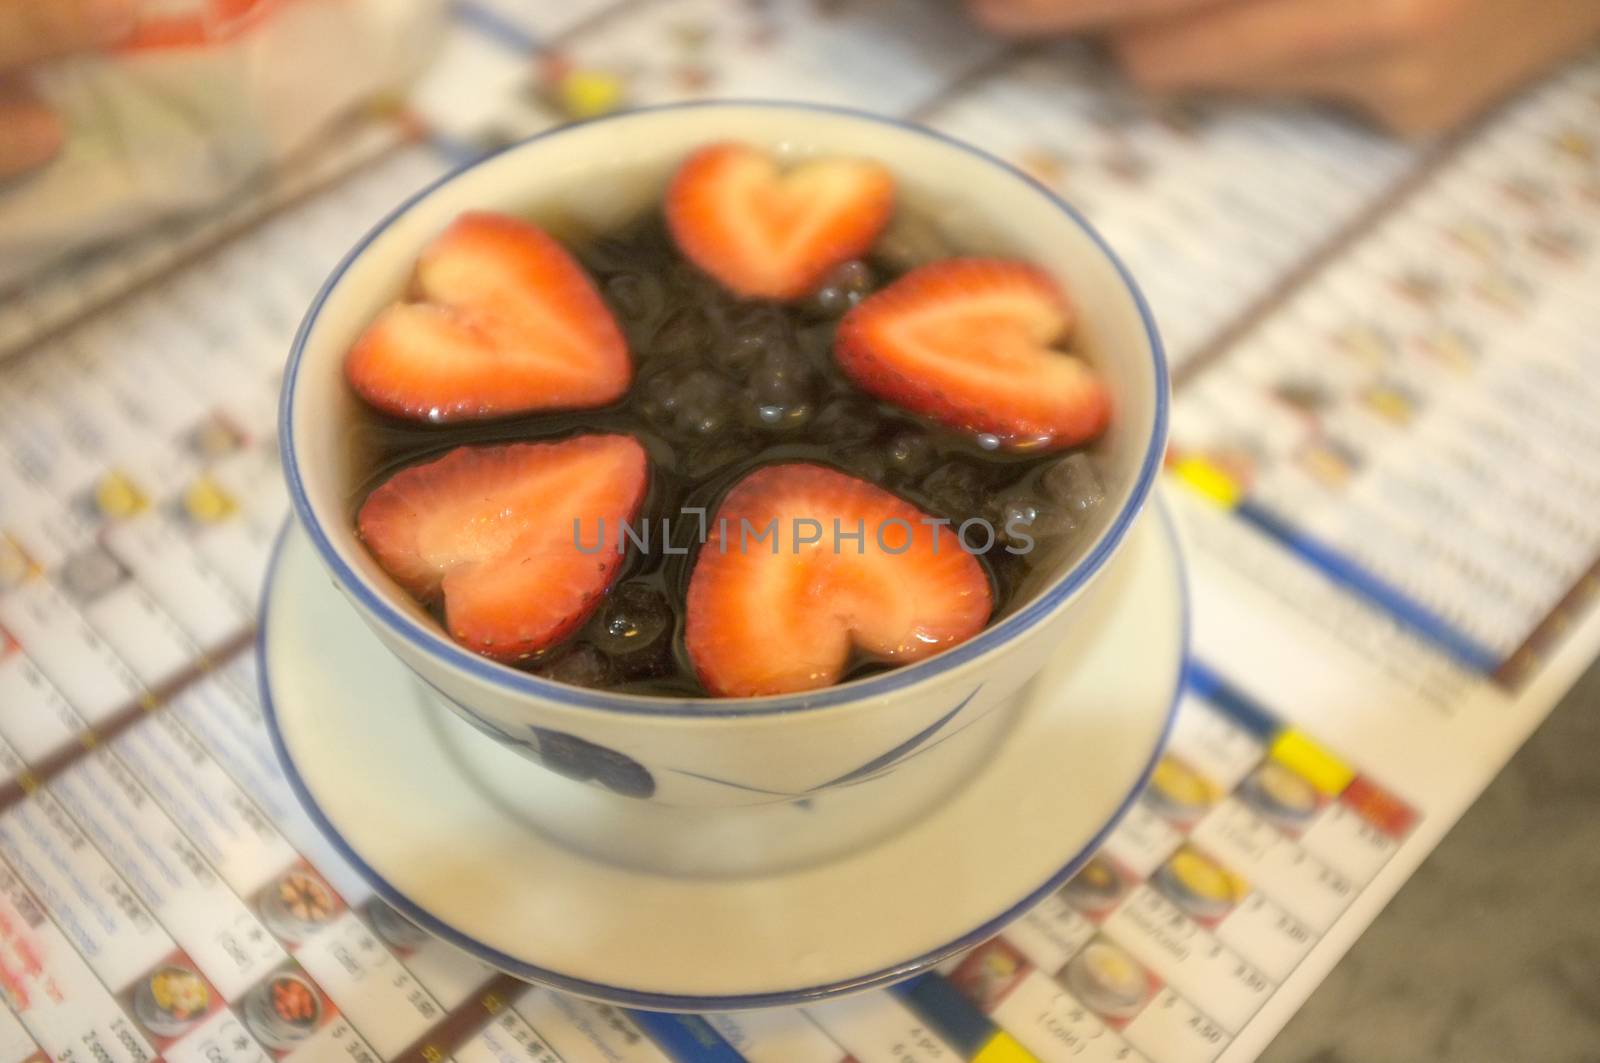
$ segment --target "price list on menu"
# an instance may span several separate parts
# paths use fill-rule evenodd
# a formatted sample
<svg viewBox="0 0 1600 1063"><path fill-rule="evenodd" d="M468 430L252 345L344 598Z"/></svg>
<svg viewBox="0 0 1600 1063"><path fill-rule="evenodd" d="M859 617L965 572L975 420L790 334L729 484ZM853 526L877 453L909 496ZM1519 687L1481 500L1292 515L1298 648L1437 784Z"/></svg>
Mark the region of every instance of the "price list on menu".
<svg viewBox="0 0 1600 1063"><path fill-rule="evenodd" d="M586 0L560 8L496 0L464 3L407 115L368 120L336 149L265 181L220 218L189 219L35 279L0 304L0 399L0 917L0 1060L294 1060L794 1063L1109 1060L1185 1063L1250 1058L1428 849L1494 770L1481 759L1452 773L1412 766L1365 711L1429 684L1434 713L1407 719L1408 736L1514 749L1513 731L1470 731L1492 717L1537 722L1554 698L1524 699L1578 628L1600 550L1594 512L1595 288L1600 217L1600 61L1579 62L1450 146L1401 146L1328 114L1297 107L1154 106L1127 93L1093 52L1075 45L1016 51L910 0L781 5L705 0ZM1170 743L1145 792L1082 871L999 937L893 989L796 1008L671 1017L612 1007L517 983L428 936L375 898L304 816L275 761L259 711L252 641L261 581L288 508L275 448L277 386L295 323L340 254L401 198L498 141L621 106L712 95L766 95L871 106L969 140L1010 160L1084 209L1148 290L1180 376L1169 487L1207 506L1192 538L1204 659L1194 662ZM1337 706L1285 696L1265 663L1287 654L1327 656L1354 646L1383 666L1347 679ZM1309 591L1260 600L1284 642L1229 652L1233 573Z"/></svg>
<svg viewBox="0 0 1600 1063"><path fill-rule="evenodd" d="M1600 306L1594 298L1600 272L1600 64L1571 69L1550 88L1523 100L1344 257L1299 291L1276 315L1195 378L1175 416L1174 449L1181 472L1193 483L1316 566L1337 573L1467 666L1512 683L1536 665L1549 633L1592 586L1600 545L1600 482L1594 470L1600 443L1591 412L1600 406Z"/></svg>
<svg viewBox="0 0 1600 1063"><path fill-rule="evenodd" d="M1171 741L1140 801L1087 866L1058 892L997 938L953 962L947 976L961 992L1041 1059L1150 1059L1203 1063L1215 1059L1328 930L1403 841L1417 815L1409 806L1301 731L1283 724L1196 665L1196 678L1180 712Z"/></svg>

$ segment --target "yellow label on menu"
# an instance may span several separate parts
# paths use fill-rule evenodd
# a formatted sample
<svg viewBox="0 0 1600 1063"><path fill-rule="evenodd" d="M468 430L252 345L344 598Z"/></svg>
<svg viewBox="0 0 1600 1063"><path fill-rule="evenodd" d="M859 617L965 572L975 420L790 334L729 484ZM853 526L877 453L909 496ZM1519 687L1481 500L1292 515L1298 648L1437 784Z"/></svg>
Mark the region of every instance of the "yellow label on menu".
<svg viewBox="0 0 1600 1063"><path fill-rule="evenodd" d="M1302 776L1324 795L1334 796L1342 792L1355 776L1355 772L1340 760L1298 730L1290 730L1279 735L1272 745L1272 757Z"/></svg>
<svg viewBox="0 0 1600 1063"><path fill-rule="evenodd" d="M1039 1063L1036 1057L1025 1049L1007 1033L1000 1031L977 1052L970 1063Z"/></svg>
<svg viewBox="0 0 1600 1063"><path fill-rule="evenodd" d="M113 470L102 477L95 486L95 502L102 514L110 518L122 518L134 515L146 507L147 503L143 495L128 476L119 471Z"/></svg>
<svg viewBox="0 0 1600 1063"><path fill-rule="evenodd" d="M625 92L622 80L615 75L599 70L576 70L562 78L557 90L561 105L569 116L578 119L595 117L609 113L623 104Z"/></svg>
<svg viewBox="0 0 1600 1063"><path fill-rule="evenodd" d="M0 589L6 589L18 585L37 571L36 567L18 545L5 534L0 533Z"/></svg>
<svg viewBox="0 0 1600 1063"><path fill-rule="evenodd" d="M1230 509L1237 505L1242 493L1237 483L1217 465L1197 456L1186 456L1179 459L1172 467L1173 474L1187 487L1221 507Z"/></svg>
<svg viewBox="0 0 1600 1063"><path fill-rule="evenodd" d="M197 523L215 523L225 519L236 511L237 507L232 498L212 478L203 476L190 484L184 493L183 499L186 512Z"/></svg>

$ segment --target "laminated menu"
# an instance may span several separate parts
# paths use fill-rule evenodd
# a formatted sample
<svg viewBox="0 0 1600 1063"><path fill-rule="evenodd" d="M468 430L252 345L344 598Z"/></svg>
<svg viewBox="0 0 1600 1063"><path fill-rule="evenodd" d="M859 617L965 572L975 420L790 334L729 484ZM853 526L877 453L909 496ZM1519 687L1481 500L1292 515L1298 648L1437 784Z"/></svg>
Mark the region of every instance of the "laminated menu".
<svg viewBox="0 0 1600 1063"><path fill-rule="evenodd" d="M878 1061L1245 1060L1259 1052L1600 649L1600 434L1600 303L1600 59L1577 61L1454 140L1406 146L1307 106L1150 105L1122 89L1094 53L1075 44L1030 51L983 39L924 3L728 4L707 0L588 0L559 6L480 0L461 4L437 65L400 118L372 118L332 151L262 181L225 216L179 221L5 292L0 315L0 464L0 1019L0 1060L197 1060ZM1166 493L1184 523L1195 608L1195 656L1171 741L1144 794L1080 874L996 938L893 989L791 1009L672 1017L596 1004L513 981L428 936L385 905L318 835L291 793L263 731L252 642L261 579L287 508L274 440L278 381L294 326L330 267L366 228L412 190L501 141L618 107L708 95L777 96L861 105L922 122L1008 158L1082 208L1127 262L1154 305L1178 378Z"/></svg>

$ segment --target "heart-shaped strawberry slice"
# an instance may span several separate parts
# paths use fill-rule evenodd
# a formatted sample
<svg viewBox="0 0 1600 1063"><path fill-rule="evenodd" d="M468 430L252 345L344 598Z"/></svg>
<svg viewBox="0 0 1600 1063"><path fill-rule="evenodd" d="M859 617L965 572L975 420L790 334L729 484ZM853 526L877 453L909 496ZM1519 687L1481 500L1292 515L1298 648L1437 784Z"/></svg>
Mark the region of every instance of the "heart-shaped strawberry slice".
<svg viewBox="0 0 1600 1063"><path fill-rule="evenodd" d="M763 467L736 484L719 507L709 541L699 550L686 598L686 650L704 686L717 696L754 696L808 690L835 683L857 656L897 664L920 660L965 640L984 628L992 608L992 588L979 562L962 548L956 534L904 500L869 483L818 465L799 463Z"/></svg>
<svg viewBox="0 0 1600 1063"><path fill-rule="evenodd" d="M835 353L840 366L863 390L961 431L994 436L1010 450L1048 450L1080 445L1098 436L1108 424L1112 407L1107 387L1086 361L1059 349L1067 338L1073 316L1066 298L1050 276L1037 267L1016 261L956 258L918 268L859 304L844 317L836 334Z"/></svg>
<svg viewBox="0 0 1600 1063"><path fill-rule="evenodd" d="M620 525L637 513L647 487L647 457L639 443L625 435L583 435L559 442L459 448L434 461L404 469L370 494L358 513L359 534L385 571L426 605L443 598L447 630L459 643L486 656L511 663L554 645L576 630L599 604L623 560Z"/></svg>
<svg viewBox="0 0 1600 1063"><path fill-rule="evenodd" d="M539 410L590 408L611 403L625 394L631 379L631 364L623 335L589 278L557 241L534 225L507 215L475 212L462 215L423 252L416 265L411 299L395 302L382 311L346 355L346 379L367 402L387 413L412 419L445 422Z"/></svg>
<svg viewBox="0 0 1600 1063"><path fill-rule="evenodd" d="M665 210L670 229L683 254L735 294L748 298L799 299L813 292L832 268L869 250L894 210L894 179L882 165L863 159L829 158L802 162L784 172L769 155L742 144L722 143L699 149L680 168L667 191Z"/></svg>

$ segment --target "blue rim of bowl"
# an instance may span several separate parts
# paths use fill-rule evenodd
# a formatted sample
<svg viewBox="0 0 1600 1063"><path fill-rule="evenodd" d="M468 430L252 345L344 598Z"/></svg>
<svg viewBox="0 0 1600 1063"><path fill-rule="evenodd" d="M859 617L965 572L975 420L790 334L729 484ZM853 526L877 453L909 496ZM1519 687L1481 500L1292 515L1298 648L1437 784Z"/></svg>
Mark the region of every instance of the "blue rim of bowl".
<svg viewBox="0 0 1600 1063"><path fill-rule="evenodd" d="M492 967L523 980L621 1006L672 1012L707 1012L798 1005L891 985L925 970L955 954L986 941L1067 883L1097 852L1144 791L1169 740L1189 676L1192 605L1185 560L1175 521L1165 502L1153 507L1176 564L1180 614L1179 663L1159 736L1136 780L1102 827L1063 866L1040 885L1000 913L949 942L909 960L862 975L817 986L744 995L694 996L617 987L555 972L513 957L452 927L409 898L363 859L326 816L296 767L283 737L271 691L268 641L270 594L294 522L287 520L275 543L265 581L256 639L258 688L268 735L292 791L333 849L350 864L385 902L421 928Z"/></svg>
<svg viewBox="0 0 1600 1063"><path fill-rule="evenodd" d="M495 687L541 697L569 707L633 714L702 717L780 714L826 708L896 692L964 664L1042 621L1090 580L1115 552L1148 499L1161 466L1167 435L1170 389L1166 355L1151 309L1127 268L1102 237L1077 210L1035 179L993 154L922 125L850 108L805 102L730 99L669 104L640 108L547 130L455 170L414 193L377 223L343 258L316 295L294 338L282 384L278 422L281 458L295 514L334 577L366 610L416 649ZM1149 343L1157 391L1151 436L1131 494L1101 540L1062 577L1019 610L961 644L931 658L890 671L812 692L756 698L720 699L621 695L572 687L489 660L458 646L447 635L428 629L377 593L341 558L313 512L298 471L292 431L296 380L307 342L323 306L344 275L372 242L417 204L462 175L504 154L583 126L625 121L653 113L704 108L806 110L833 114L896 128L932 139L981 159L1043 196L1088 236L1117 272L1138 311Z"/></svg>

